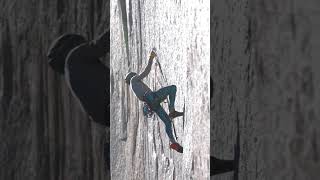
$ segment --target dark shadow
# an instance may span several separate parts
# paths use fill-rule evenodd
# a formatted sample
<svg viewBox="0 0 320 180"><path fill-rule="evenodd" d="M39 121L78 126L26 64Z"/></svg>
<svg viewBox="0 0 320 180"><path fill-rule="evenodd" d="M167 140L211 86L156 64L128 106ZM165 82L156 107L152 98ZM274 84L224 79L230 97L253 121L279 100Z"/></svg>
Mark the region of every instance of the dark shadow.
<svg viewBox="0 0 320 180"><path fill-rule="evenodd" d="M108 29L96 39L88 42L83 36L76 34L65 34L57 38L52 44L48 52L49 64L52 69L57 73L64 76L67 84L74 97L78 99L82 107L93 121L107 128L110 128L110 110L109 106L110 102L109 88L110 84L110 69L100 59L110 52L110 32ZM110 144L107 136L106 144L105 142L103 149L106 167L107 169L107 174L110 174Z"/></svg>
<svg viewBox="0 0 320 180"><path fill-rule="evenodd" d="M234 164L234 160L225 160L219 159L213 156L210 156L210 176L228 172L231 171L233 171L235 168Z"/></svg>
<svg viewBox="0 0 320 180"><path fill-rule="evenodd" d="M237 115L236 119L237 127L237 132L236 143L234 147L234 159L232 160L225 160L217 158L213 156L210 156L210 176L212 176L216 175L233 171L234 173L233 179L236 180L238 180L239 161L240 157L240 140L239 123L238 112ZM210 78L210 99L212 99L213 95L213 80L211 76Z"/></svg>

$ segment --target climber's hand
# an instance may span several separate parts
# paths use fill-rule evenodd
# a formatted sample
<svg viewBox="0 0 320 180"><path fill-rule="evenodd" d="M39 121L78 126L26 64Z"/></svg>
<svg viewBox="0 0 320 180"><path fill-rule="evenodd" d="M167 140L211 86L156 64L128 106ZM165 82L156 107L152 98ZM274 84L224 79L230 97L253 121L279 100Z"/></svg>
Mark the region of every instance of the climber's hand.
<svg viewBox="0 0 320 180"><path fill-rule="evenodd" d="M152 50L150 55L150 59L152 59L157 56L155 52L155 51Z"/></svg>

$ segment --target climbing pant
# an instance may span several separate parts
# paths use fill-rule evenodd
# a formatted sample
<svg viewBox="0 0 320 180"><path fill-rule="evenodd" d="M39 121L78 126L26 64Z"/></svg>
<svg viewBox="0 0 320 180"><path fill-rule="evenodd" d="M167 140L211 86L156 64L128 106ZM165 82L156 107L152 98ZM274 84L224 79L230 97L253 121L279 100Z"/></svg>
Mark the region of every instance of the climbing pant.
<svg viewBox="0 0 320 180"><path fill-rule="evenodd" d="M171 120L169 116L165 111L160 104L162 102L166 99L167 96L169 96L169 110L174 110L174 106L176 93L176 85L171 85L173 86L169 86L162 88L155 92L149 92L144 95L144 100L149 106L159 117L163 122L165 125L165 129L167 134L169 138L172 143L176 143L176 141L173 135L172 130L172 125Z"/></svg>

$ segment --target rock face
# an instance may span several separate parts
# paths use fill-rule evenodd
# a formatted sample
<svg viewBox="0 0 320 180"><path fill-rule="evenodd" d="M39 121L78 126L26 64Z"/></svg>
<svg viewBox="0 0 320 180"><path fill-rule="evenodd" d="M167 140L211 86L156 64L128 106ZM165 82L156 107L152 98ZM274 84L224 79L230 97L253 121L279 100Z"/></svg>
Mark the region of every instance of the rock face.
<svg viewBox="0 0 320 180"><path fill-rule="evenodd" d="M320 129L319 112L320 94L319 87L320 75L318 70L320 66L318 60L320 54L318 49L320 38L318 17L320 8L320 4L315 1L297 1L255 0L243 1L234 0L230 1L219 0L211 3L211 75L213 79L213 96L211 104L211 154L220 158L233 159L233 148L236 136L236 122L239 118L240 126L240 144L241 152L240 156L239 179L293 179L297 180L304 179L318 179L320 174L319 149ZM230 179L232 172L217 176L213 179Z"/></svg>
<svg viewBox="0 0 320 180"><path fill-rule="evenodd" d="M106 133L104 128L90 121L87 116L81 109L79 104L71 94L67 87L63 77L53 72L48 66L46 54L50 44L55 38L64 33L79 33L91 39L108 28L109 20L109 1L96 0L92 1L74 0L33 1L27 0L0 0L0 15L1 24L0 29L0 126L0 179L10 179L39 180L48 179L52 180L67 179L107 179L104 166L103 149Z"/></svg>
<svg viewBox="0 0 320 180"><path fill-rule="evenodd" d="M111 18L110 22L111 30L111 117L111 179L160 179L209 179L209 124L210 120L209 111L209 22L209 1L194 0L184 1L136 1L112 0L111 5ZM164 76L162 76L159 65L154 62L150 75L143 81L150 87L155 90L167 85L175 84L177 88L176 109L181 110L185 109L185 118L180 117L174 120L178 141L184 148L183 155L169 149L169 140L165 132L163 122L156 116L148 119L143 116L142 105L124 82L124 77L128 71L140 72L148 61L149 53L154 46L157 50L158 57ZM167 103L162 104L166 109Z"/></svg>

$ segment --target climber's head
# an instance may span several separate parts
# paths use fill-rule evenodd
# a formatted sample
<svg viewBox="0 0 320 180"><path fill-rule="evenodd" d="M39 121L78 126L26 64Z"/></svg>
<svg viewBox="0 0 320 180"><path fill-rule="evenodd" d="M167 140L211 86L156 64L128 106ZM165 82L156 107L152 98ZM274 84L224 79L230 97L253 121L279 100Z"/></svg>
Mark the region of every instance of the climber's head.
<svg viewBox="0 0 320 180"><path fill-rule="evenodd" d="M62 74L64 73L64 66L66 58L68 54L72 49L81 44L86 42L86 40L83 36L76 34L64 34L56 39L51 45L48 52L47 56L49 59L49 63L51 67L53 70Z"/></svg>
<svg viewBox="0 0 320 180"><path fill-rule="evenodd" d="M129 86L130 84L131 78L135 76L136 75L138 74L134 72L130 72L126 75L125 80L125 81Z"/></svg>

